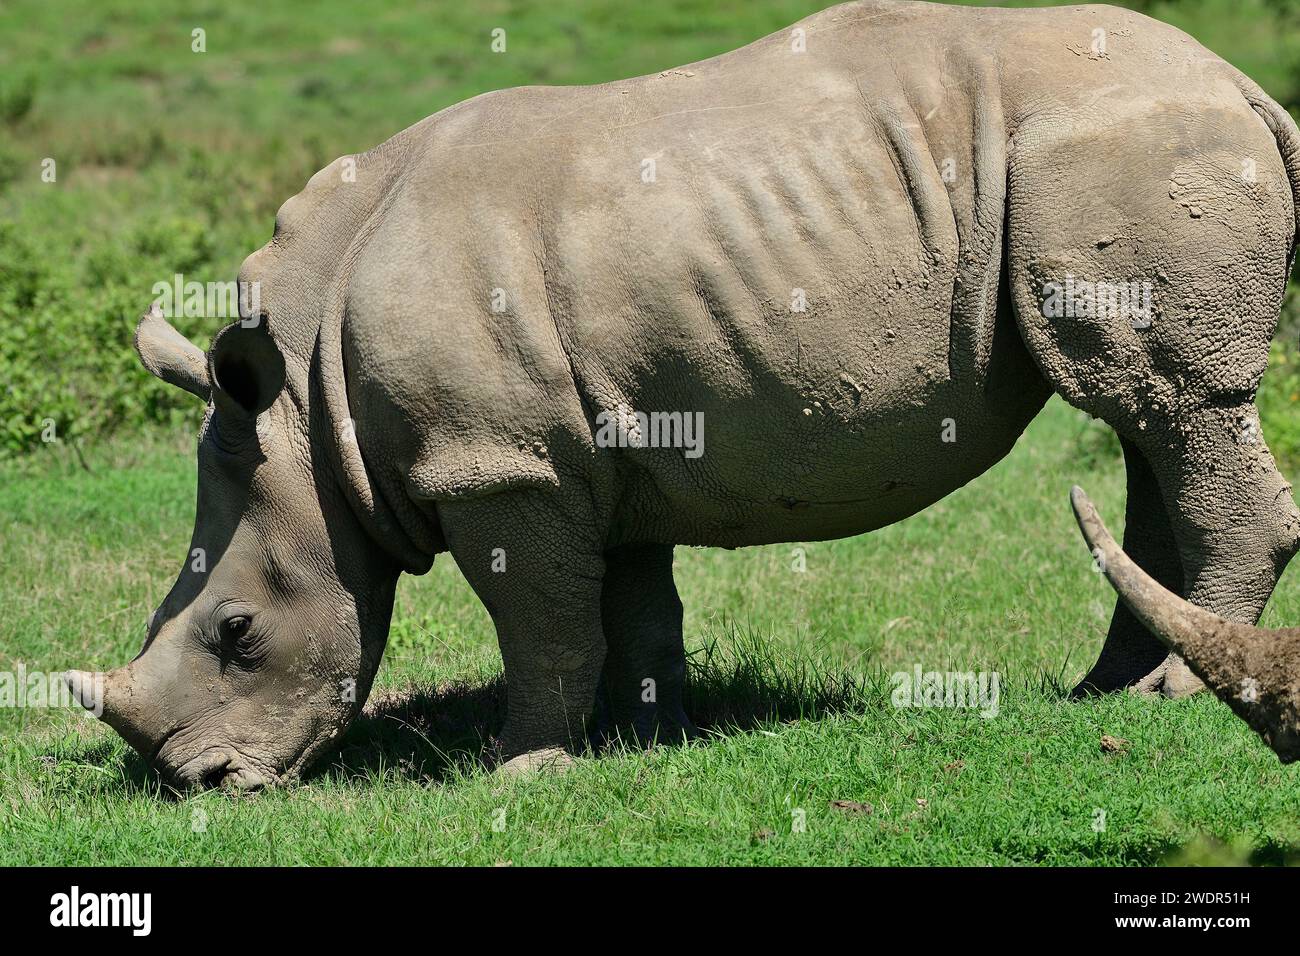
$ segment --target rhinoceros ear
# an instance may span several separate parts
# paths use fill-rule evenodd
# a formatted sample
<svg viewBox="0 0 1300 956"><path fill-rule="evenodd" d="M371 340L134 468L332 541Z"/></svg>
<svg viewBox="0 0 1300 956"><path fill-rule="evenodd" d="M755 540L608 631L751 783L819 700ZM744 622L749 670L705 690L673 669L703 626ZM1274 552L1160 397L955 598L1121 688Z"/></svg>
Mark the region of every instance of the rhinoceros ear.
<svg viewBox="0 0 1300 956"><path fill-rule="evenodd" d="M283 356L270 334L265 317L258 317L250 328L239 321L223 329L214 340L209 351L208 364L216 404L231 414L240 414L254 418L273 403L283 388L285 380L285 364Z"/></svg>
<svg viewBox="0 0 1300 956"><path fill-rule="evenodd" d="M142 363L148 371L162 380L186 390L207 401L210 393L210 383L207 364L203 352L166 321L157 301L141 318L136 328L134 344Z"/></svg>

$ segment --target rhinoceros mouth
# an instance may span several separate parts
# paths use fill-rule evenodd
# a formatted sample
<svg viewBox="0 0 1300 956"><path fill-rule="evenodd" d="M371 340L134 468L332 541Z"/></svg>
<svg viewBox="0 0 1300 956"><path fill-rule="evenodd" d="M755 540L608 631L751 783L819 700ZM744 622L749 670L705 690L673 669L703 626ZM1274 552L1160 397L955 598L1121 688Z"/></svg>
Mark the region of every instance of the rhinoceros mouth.
<svg viewBox="0 0 1300 956"><path fill-rule="evenodd" d="M220 788L229 788L241 790L256 790L275 784L278 780L278 775L229 746L209 748L172 769L160 763L160 771L179 789L187 791Z"/></svg>

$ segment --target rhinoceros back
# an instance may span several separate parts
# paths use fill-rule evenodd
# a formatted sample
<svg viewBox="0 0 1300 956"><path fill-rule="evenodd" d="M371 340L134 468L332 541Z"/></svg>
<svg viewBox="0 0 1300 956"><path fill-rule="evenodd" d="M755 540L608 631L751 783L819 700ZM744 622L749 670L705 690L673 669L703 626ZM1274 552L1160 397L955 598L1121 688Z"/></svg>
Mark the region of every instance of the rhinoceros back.
<svg viewBox="0 0 1300 956"><path fill-rule="evenodd" d="M1051 391L1021 342L1002 268L1007 177L1018 129L1040 111L1081 107L1107 84L1088 48L1094 21L1159 51L1178 49L1180 33L1107 6L1045 11L966 9L907 3L859 3L833 8L731 54L654 75L592 87L519 89L484 95L435 116L404 134L403 162L362 242L350 245L341 330L359 413L397 477L428 498L489 493L511 485L554 486L568 475L583 474L624 518L624 535L719 545L832 536L870 529L910 514L978 474L1003 455ZM704 453L599 445L598 420L631 412L702 415ZM1118 89L1147 84L1145 56L1114 59ZM954 454L947 435L961 421L961 454ZM411 435L384 426L395 419L407 423Z"/></svg>

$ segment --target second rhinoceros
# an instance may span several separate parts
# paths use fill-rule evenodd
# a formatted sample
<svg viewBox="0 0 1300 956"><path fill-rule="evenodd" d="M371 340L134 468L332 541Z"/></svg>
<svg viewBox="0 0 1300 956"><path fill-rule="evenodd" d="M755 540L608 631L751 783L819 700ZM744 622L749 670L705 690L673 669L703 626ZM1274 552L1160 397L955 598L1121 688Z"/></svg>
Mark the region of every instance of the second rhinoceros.
<svg viewBox="0 0 1300 956"><path fill-rule="evenodd" d="M501 755L520 767L580 746L600 686L615 725L642 739L686 734L682 607L672 581L673 546L741 546L853 536L911 516L1001 460L1053 392L1111 425L1122 438L1130 484L1125 548L1142 567L1188 601L1235 621L1254 622L1300 539L1300 514L1260 435L1254 400L1279 312L1296 232L1300 139L1294 122L1248 78L1176 29L1106 5L1018 11L870 0L834 7L730 54L642 78L587 87L515 89L487 94L437 113L369 152L336 160L279 210L273 239L241 268L262 304L216 337L206 356L152 311L139 325L136 346L147 369L206 400L193 545L208 556L202 572L188 564L153 618L141 656L108 675L70 674L74 690L104 681L104 719L179 784L260 785L290 779L331 746L362 705L383 652L398 575L422 573L448 551L494 619L508 686ZM1185 694L1199 683L1123 605L1082 691L1136 686Z"/></svg>

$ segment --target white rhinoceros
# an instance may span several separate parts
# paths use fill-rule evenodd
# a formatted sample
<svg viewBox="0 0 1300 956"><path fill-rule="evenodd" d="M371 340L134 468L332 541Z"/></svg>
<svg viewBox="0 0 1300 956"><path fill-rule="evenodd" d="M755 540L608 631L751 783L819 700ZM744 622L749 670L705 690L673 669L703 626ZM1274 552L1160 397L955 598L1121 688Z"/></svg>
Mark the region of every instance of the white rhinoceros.
<svg viewBox="0 0 1300 956"><path fill-rule="evenodd" d="M104 718L179 783L253 786L290 778L327 749L362 706L383 650L396 580L449 551L496 622L509 691L501 754L524 766L580 745L601 684L615 725L643 738L684 733L682 608L671 577L674 545L733 547L852 536L911 516L1002 459L1053 391L1112 426L1122 438L1130 481L1125 546L1140 566L1193 603L1237 622L1254 622L1300 539L1300 514L1259 433L1254 399L1278 316L1296 231L1300 138L1291 118L1244 75L1173 27L1107 5L1011 11L870 0L834 7L732 53L646 77L588 87L515 89L486 94L433 115L369 152L331 163L279 211L273 240L246 261L240 280L259 284L261 312L219 334L206 357L153 312L140 323L136 345L148 369L211 403L199 447L198 511L192 546L207 549L206 570L185 569L153 620L142 656L105 677ZM1080 690L1136 686L1183 694L1199 682L1121 605L1102 654ZM84 694L96 677L76 671L69 681Z"/></svg>

